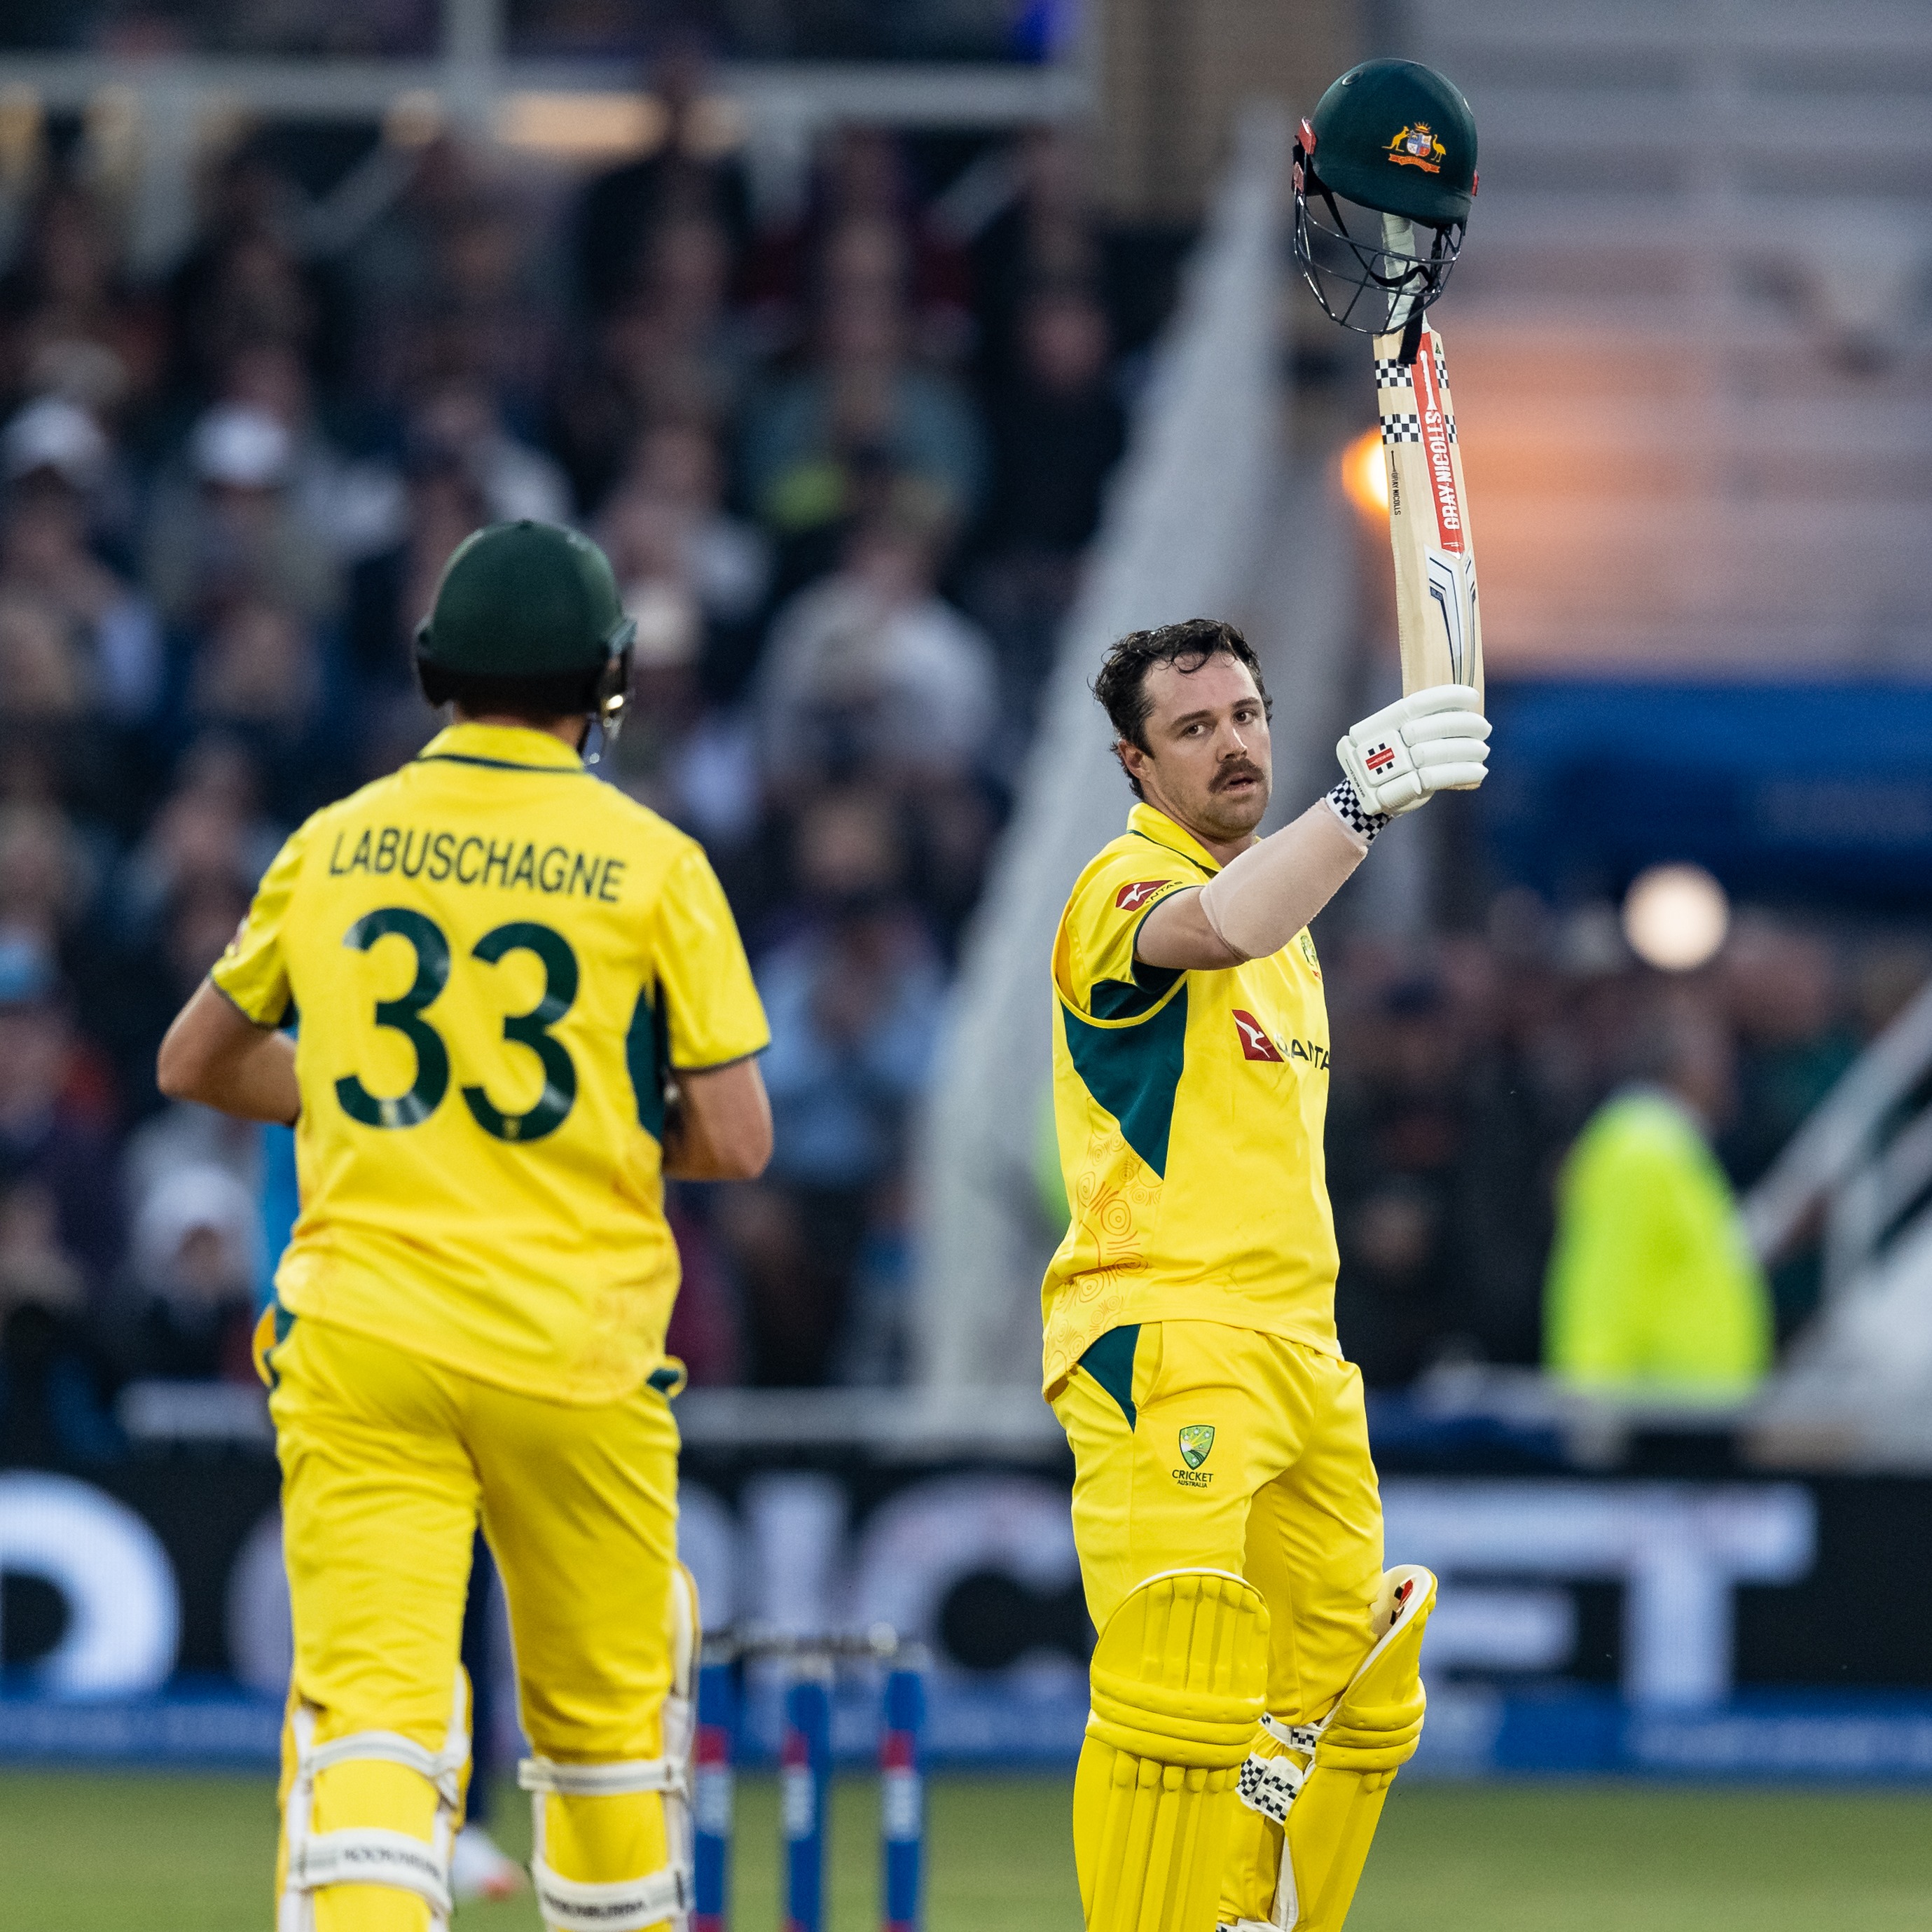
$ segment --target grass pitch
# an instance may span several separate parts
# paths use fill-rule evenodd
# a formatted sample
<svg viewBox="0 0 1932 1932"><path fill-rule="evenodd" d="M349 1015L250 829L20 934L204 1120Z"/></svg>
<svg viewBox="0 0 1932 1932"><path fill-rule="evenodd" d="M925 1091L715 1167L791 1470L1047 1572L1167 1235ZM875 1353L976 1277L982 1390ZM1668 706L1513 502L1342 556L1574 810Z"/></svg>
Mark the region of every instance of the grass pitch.
<svg viewBox="0 0 1932 1932"><path fill-rule="evenodd" d="M1554 1926L1589 1932L1917 1932L1932 1922L1932 1795L1576 1784L1466 1786L1398 1784L1349 1926L1354 1932L1546 1932ZM272 1788L260 1778L11 1773L0 1775L0 1922L87 1932L268 1932L274 1828ZM932 1785L929 1932L1078 1932L1067 1832L1066 1780L956 1777ZM842 1932L877 1926L876 1787L857 1780L840 1786L834 1815L832 1928ZM742 1932L765 1932L778 1924L776 1787L769 1779L741 1782L732 1919ZM460 1932L537 1932L528 1897L504 1905L461 1907ZM527 1802L505 1792L495 1820L502 1843L519 1855L527 1850Z"/></svg>

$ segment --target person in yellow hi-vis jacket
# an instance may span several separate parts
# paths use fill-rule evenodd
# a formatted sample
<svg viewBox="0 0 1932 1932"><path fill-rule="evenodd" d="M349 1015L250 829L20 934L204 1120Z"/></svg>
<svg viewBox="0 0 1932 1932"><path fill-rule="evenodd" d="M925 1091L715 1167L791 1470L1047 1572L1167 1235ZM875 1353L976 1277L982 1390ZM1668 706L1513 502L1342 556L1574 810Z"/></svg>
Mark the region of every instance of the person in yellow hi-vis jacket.
<svg viewBox="0 0 1932 1932"><path fill-rule="evenodd" d="M770 1155L770 1116L755 1060L769 1035L722 890L696 843L587 772L580 753L593 728L610 735L624 701L632 632L602 552L572 532L527 520L476 532L452 556L417 645L423 689L456 718L412 763L310 818L272 864L237 938L174 1022L159 1055L164 1092L296 1130L302 1206L258 1342L277 1433L296 1645L281 1780L278 1932L416 1932L448 1921L449 1850L465 1802L469 1701L458 1651L474 1528L479 1517L502 1575L514 1639L537 1830L532 1873L542 1917L560 1932L634 1932L680 1918L690 1904L686 1796L698 1605L676 1555L676 1364L663 1348L679 1264L662 1204L664 1176L751 1177Z"/></svg>
<svg viewBox="0 0 1932 1932"><path fill-rule="evenodd" d="M1640 1044L1640 1079L1608 1099L1584 1125L1558 1179L1557 1224L1545 1287L1545 1360L1551 1371L1580 1386L1725 1401L1750 1394L1771 1367L1774 1326L1770 1291L1708 1135L1731 1102L1730 1049L1720 1028L1694 1012L1675 1010L1657 1015Z"/></svg>
<svg viewBox="0 0 1932 1932"><path fill-rule="evenodd" d="M1311 920L1354 869L1390 816L1484 776L1488 730L1475 690L1453 685L1416 693L1357 725L1338 748L1345 780L1286 829L1257 839L1270 786L1269 706L1254 653L1233 626L1202 618L1122 638L1096 680L1136 802L1125 832L1086 867L1064 912L1054 950L1055 1126L1071 1222L1044 1281L1045 1388L1075 1456L1073 1526L1096 1643L1090 1714L1075 1784L1074 1846L1088 1932L1336 1932L1346 1916L1390 1779L1414 1750L1423 1718L1419 1648L1435 1582L1422 1568L1383 1569L1382 1520L1358 1371L1341 1357L1333 1315L1337 1258L1322 1155L1330 1040Z"/></svg>

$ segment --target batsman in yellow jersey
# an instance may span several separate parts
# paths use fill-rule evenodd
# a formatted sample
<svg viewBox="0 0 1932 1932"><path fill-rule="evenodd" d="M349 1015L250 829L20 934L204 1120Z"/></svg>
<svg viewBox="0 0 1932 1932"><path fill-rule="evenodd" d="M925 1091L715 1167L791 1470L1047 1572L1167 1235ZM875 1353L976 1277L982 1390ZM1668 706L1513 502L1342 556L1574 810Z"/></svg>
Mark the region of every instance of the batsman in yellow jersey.
<svg viewBox="0 0 1932 1932"><path fill-rule="evenodd" d="M1419 1649L1436 1584L1424 1569L1384 1570L1382 1516L1358 1371L1341 1357L1333 1316L1337 1259L1322 1155L1330 1051L1320 968L1307 924L1354 869L1390 816L1484 777L1488 731L1475 692L1456 685L1418 692L1356 726L1338 747L1344 782L1282 831L1257 839L1270 786L1269 706L1254 653L1233 626L1198 619L1120 639L1096 680L1136 803L1125 832L1085 868L1064 912L1054 948L1055 1121L1072 1222L1044 1282L1045 1388L1075 1455L1074 1529L1097 1642L1074 1801L1075 1850L1088 1932L1336 1932L1346 1916L1390 1780L1414 1750L1424 1718Z"/></svg>
<svg viewBox="0 0 1932 1932"><path fill-rule="evenodd" d="M680 1919L690 1905L687 1792L698 1605L676 1553L676 1364L663 1349L680 1266L662 1208L663 1178L754 1175L770 1154L770 1117L754 1060L768 1033L732 916L695 843L587 772L580 753L592 728L613 729L628 677L631 630L603 554L565 530L526 521L476 532L452 557L417 644L424 692L456 718L412 763L310 818L274 861L236 940L176 1020L160 1052L162 1089L249 1118L295 1123L302 1205L260 1347L272 1386L296 1645L282 1770L278 1932L418 1932L448 1919L450 1847L464 1808L470 1736L459 1637L474 1528L480 1517L506 1585L531 1756L519 1769L536 1810L534 1880L542 1918L558 1932L635 1932Z"/></svg>

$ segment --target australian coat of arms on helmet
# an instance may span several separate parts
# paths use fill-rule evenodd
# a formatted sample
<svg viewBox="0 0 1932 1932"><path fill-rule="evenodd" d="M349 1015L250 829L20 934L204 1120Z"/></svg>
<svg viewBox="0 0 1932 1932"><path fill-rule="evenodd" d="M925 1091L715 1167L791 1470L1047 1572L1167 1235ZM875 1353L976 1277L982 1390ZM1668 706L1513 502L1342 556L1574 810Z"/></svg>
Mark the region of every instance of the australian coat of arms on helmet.
<svg viewBox="0 0 1932 1932"><path fill-rule="evenodd" d="M1394 164L1419 168L1430 174L1439 172L1448 149L1435 136L1430 123L1418 120L1400 129L1388 144L1388 158Z"/></svg>

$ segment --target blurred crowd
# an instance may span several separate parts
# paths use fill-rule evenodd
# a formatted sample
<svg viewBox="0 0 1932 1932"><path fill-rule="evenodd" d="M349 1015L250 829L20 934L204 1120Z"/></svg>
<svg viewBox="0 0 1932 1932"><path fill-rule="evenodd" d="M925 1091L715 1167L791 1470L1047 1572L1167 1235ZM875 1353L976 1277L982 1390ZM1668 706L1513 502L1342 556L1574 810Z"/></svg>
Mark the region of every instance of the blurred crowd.
<svg viewBox="0 0 1932 1932"><path fill-rule="evenodd" d="M1364 938L1329 951L1324 965L1334 1042L1328 1166L1342 1260L1336 1313L1343 1346L1372 1388L1403 1388L1429 1372L1475 1362L1529 1366L1551 1358L1544 1328L1550 1262L1564 1165L1585 1126L1613 1095L1655 1094L1682 1114L1740 1196L1765 1174L1802 1119L1932 974L1932 954L1912 936L1821 926L1763 911L1745 910L1712 964L1694 974L1658 974L1634 961L1607 903L1556 916L1530 892L1510 890L1496 898L1481 930L1435 939L1420 951ZM1768 1285L1777 1340L1786 1340L1818 1305L1820 1279L1816 1241L1773 1258Z"/></svg>
<svg viewBox="0 0 1932 1932"><path fill-rule="evenodd" d="M826 140L798 206L759 208L739 154L706 121L695 76L671 63L659 80L662 138L640 159L568 182L441 137L397 148L392 195L328 224L267 142L247 141L210 166L194 242L160 278L130 279L119 211L58 158L20 218L0 298L0 1461L112 1453L116 1390L132 1378L247 1378L249 1318L265 1270L262 1136L158 1096L153 1056L168 1020L226 944L279 841L314 808L411 757L436 725L412 682L411 640L452 547L482 522L526 516L572 520L605 545L638 625L636 703L608 776L704 840L732 898L772 1021L776 1157L757 1187L674 1191L688 1280L672 1342L700 1382L890 1382L904 1367L908 1121L927 1079L952 964L1124 428L1121 343L1075 148L1048 131L949 155L950 172L887 132L851 127Z"/></svg>
<svg viewBox="0 0 1932 1932"><path fill-rule="evenodd" d="M440 137L398 150L393 192L328 224L266 144L247 142L210 165L196 238L159 279L130 278L119 211L78 170L54 166L21 215L0 283L0 1462L86 1460L118 1454L118 1392L138 1379L249 1381L248 1336L276 1243L262 1212L288 1156L275 1137L160 1099L152 1070L161 1032L228 940L279 842L312 808L410 758L436 726L411 680L411 640L452 547L481 522L524 516L572 520L607 547L638 624L637 700L607 776L703 840L730 894L770 1016L776 1156L760 1184L671 1191L686 1280L670 1340L700 1384L890 1384L906 1372L910 1324L906 1159L958 952L1124 431L1124 394L1154 310L1090 210L1075 144L1044 130L950 156L946 168L884 130L848 128L824 142L802 201L772 208L674 67L660 78L662 136L650 153L593 178L561 183ZM1329 1168L1342 1253L1342 1338L1380 1388L1458 1360L1534 1362L1558 1166L1592 1108L1630 1078L1692 1082L1724 1168L1744 1186L1925 972L1918 957L1748 916L1714 968L1668 986L1630 964L1606 908L1558 920L1525 895L1504 894L1482 931L1414 947L1328 941L1334 1078ZM1785 1331L1816 1295L1802 1259L1773 1282Z"/></svg>

